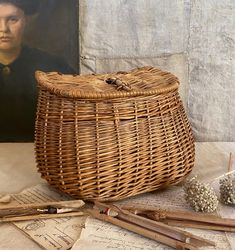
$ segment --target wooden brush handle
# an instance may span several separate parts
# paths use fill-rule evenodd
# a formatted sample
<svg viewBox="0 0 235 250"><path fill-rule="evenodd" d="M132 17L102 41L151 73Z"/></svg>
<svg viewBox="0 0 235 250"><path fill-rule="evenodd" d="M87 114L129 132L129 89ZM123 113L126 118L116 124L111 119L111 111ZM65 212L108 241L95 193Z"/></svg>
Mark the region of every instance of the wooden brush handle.
<svg viewBox="0 0 235 250"><path fill-rule="evenodd" d="M167 219L163 222L170 226L183 227L194 228L208 230L213 230L225 232L235 232L235 228L233 227L226 226L222 226L214 224L209 224L200 222L184 221L180 221Z"/></svg>
<svg viewBox="0 0 235 250"><path fill-rule="evenodd" d="M10 222L25 221L39 219L51 219L58 218L71 217L82 216L85 214L82 212L69 212L71 213L55 214L40 214L28 215L18 216L4 217L0 218L0 222Z"/></svg>
<svg viewBox="0 0 235 250"><path fill-rule="evenodd" d="M15 205L4 205L0 207L0 212L3 211L10 210L14 210L31 209L45 208L49 206L59 208L79 208L85 205L85 203L81 200L70 200L68 201L57 201L38 203L34 203Z"/></svg>
<svg viewBox="0 0 235 250"><path fill-rule="evenodd" d="M207 223L224 226L227 227L234 227L235 229L235 219L226 218L222 218L218 216L214 215L200 214L200 213L184 211L169 211L158 209L154 209L140 208L129 206L124 206L121 208L131 211L136 214L143 215L152 219L155 220L165 222L163 221L168 219L173 220L178 220L196 222L200 222Z"/></svg>

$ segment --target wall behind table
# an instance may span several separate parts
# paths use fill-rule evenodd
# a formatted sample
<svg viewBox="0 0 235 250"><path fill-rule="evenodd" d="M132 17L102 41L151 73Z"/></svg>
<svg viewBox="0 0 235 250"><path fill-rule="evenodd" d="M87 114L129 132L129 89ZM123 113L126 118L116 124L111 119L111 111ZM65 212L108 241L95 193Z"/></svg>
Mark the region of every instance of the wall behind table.
<svg viewBox="0 0 235 250"><path fill-rule="evenodd" d="M180 93L189 116L196 140L201 141L235 141L235 91L233 87L235 68L234 60L235 52L235 0L210 0L206 1L200 0L111 0L79 0L80 49L81 73L98 73L132 69L140 66L151 65L171 72L178 76L181 82Z"/></svg>

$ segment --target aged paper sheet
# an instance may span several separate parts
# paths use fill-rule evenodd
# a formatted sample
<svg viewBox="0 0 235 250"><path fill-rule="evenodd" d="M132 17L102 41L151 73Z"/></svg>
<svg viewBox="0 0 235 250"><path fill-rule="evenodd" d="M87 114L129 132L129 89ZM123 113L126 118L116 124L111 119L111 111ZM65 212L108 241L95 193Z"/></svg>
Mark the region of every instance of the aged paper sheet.
<svg viewBox="0 0 235 250"><path fill-rule="evenodd" d="M28 221L14 223L14 225L22 231L36 242L43 248L47 250L65 250L70 249L78 238L80 234L81 228L84 223L85 217L65 217L67 218L45 219L39 219ZM21 204L26 204L30 203L54 201L64 200L68 200L69 197L56 191L52 188L47 185L42 184L25 190L19 194L13 195L14 200L12 204L16 203Z"/></svg>
<svg viewBox="0 0 235 250"><path fill-rule="evenodd" d="M140 236L136 234L105 222L102 222L92 218L88 218L85 225L85 229L83 229L79 240L73 246L72 250L85 250L89 249L98 250L114 249L123 250L167 250L171 248L152 240ZM151 193L137 196L115 203L121 205L135 205L140 207L157 208L172 210L180 210L191 211L190 208L184 199L184 193L182 187L176 186L177 187L172 187L164 191L159 191L156 193ZM207 250L217 249L222 250L233 250L232 246L235 242L235 233L228 234L214 231L193 229L184 229L194 234L216 242L216 247L206 247L200 249ZM218 211L224 211L223 217L224 216L228 217L224 208L221 204ZM235 218L235 212L229 211L231 218Z"/></svg>

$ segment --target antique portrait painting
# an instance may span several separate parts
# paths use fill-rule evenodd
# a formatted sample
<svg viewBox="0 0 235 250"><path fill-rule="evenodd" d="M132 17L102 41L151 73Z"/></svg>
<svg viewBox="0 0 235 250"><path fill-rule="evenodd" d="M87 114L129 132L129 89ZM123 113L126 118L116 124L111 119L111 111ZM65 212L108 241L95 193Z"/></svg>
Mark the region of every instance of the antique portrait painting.
<svg viewBox="0 0 235 250"><path fill-rule="evenodd" d="M29 142L34 140L34 126L38 93L37 82L35 78L35 72L38 70L46 72L50 72L54 71L66 74L73 74L78 73L79 69L78 60L78 40L77 1L73 0L0 0L0 142Z"/></svg>

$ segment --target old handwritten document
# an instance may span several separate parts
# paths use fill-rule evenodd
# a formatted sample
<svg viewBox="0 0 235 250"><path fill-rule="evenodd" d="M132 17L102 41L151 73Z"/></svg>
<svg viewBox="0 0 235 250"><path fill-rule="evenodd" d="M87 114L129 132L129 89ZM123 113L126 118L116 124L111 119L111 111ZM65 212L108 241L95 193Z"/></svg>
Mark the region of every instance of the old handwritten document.
<svg viewBox="0 0 235 250"><path fill-rule="evenodd" d="M16 227L23 231L27 235L42 247L42 249L51 250L66 250L71 248L76 240L78 239L81 231L81 228L84 223L85 217L65 217L67 218L45 219L38 219L30 221L26 221L14 223ZM40 202L44 202L64 200L68 200L69 197L56 191L52 188L47 185L42 184L25 190L19 194L13 195L14 202L18 204L26 204Z"/></svg>
<svg viewBox="0 0 235 250"><path fill-rule="evenodd" d="M173 249L154 241L141 236L105 222L100 221L89 217L86 222L85 227L82 231L80 238L73 246L72 250L87 250L91 249L98 250L114 249L121 250L168 250ZM157 208L173 210L190 210L184 199L184 195L182 187L171 187L170 189L163 191L159 191L155 193L146 194L138 196L139 197L130 198L122 202L118 202L115 204L135 205L141 207ZM220 250L233 250L235 245L235 233L225 233L207 230L189 229L184 229L194 234L216 242L216 248L212 247L200 248L207 250L217 249ZM228 213L233 218L235 218L234 208L228 207L225 208L221 206L219 209L219 213L224 216L228 217Z"/></svg>
<svg viewBox="0 0 235 250"><path fill-rule="evenodd" d="M39 219L30 221L14 223L16 227L23 231L29 237L39 244L43 249L52 250L65 250L69 249L76 250L104 250L108 249L127 250L170 250L171 248L152 240L146 238L121 228L89 217L88 217L85 223L85 217L78 217L68 218L48 219ZM139 207L158 208L172 210L180 210L191 211L191 209L185 201L182 186L174 186L166 190L145 194L123 200L115 203L118 205L134 205ZM26 190L19 194L13 195L14 203L19 204L38 202L43 202L63 200L70 200L68 196L58 192L46 185L41 184ZM194 234L216 242L216 247L207 247L203 249L208 250L215 249L222 250L233 250L235 245L235 233L225 233L213 231L192 229L184 229ZM235 212L233 207L219 205L218 214L225 217L235 218Z"/></svg>

